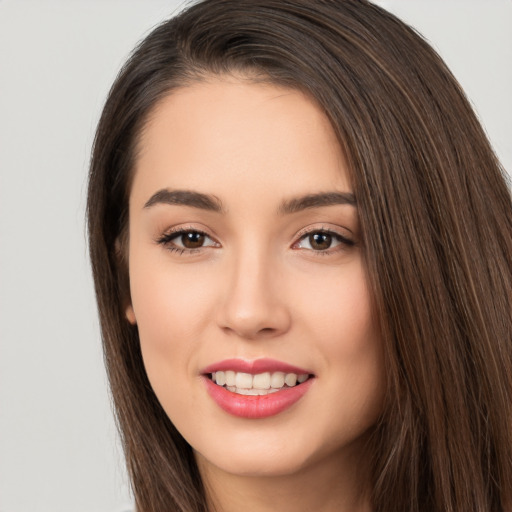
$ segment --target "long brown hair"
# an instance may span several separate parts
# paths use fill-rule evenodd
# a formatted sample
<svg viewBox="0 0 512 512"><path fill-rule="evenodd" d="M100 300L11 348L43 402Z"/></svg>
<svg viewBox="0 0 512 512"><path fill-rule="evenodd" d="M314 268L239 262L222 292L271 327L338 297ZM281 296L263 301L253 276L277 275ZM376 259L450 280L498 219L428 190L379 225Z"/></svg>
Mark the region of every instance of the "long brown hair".
<svg viewBox="0 0 512 512"><path fill-rule="evenodd" d="M505 176L462 90L437 54L416 32L382 9L362 0L205 0L156 28L136 49L111 88L97 131L91 163L88 202L89 241L107 366L117 418L138 512L207 511L205 494L192 451L163 411L148 381L142 361L137 330L125 320L124 311L130 294L124 252L130 187L138 137L152 108L172 90L213 74L242 73L251 78L300 89L316 101L329 117L349 162L364 241L364 257L384 346L389 383L385 410L371 440L373 508L381 512L463 512L512 510L512 206Z"/></svg>

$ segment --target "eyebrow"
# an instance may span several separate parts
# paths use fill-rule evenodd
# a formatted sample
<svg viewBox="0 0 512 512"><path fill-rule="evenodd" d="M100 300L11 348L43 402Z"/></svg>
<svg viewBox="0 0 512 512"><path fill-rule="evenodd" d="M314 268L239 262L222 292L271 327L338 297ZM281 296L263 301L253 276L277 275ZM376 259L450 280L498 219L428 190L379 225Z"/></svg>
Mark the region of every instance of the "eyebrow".
<svg viewBox="0 0 512 512"><path fill-rule="evenodd" d="M149 208L157 204L181 205L221 213L223 210L221 201L214 196L187 190L177 190L161 189L151 196L149 200L145 203L144 208Z"/></svg>
<svg viewBox="0 0 512 512"><path fill-rule="evenodd" d="M152 195L149 200L145 203L144 208L149 208L157 204L179 205L188 206L204 210L220 213L224 212L222 202L215 196L188 190L177 190L161 189ZM356 200L354 194L349 192L322 192L298 197L287 200L282 203L278 209L278 213L283 215L296 213L307 209L338 205L345 205L356 206Z"/></svg>
<svg viewBox="0 0 512 512"><path fill-rule="evenodd" d="M327 192L325 193L316 193L290 199L282 203L279 209L279 213L284 214L290 214L312 208L317 208L326 206L341 205L345 205L356 206L356 199L353 193L347 192Z"/></svg>

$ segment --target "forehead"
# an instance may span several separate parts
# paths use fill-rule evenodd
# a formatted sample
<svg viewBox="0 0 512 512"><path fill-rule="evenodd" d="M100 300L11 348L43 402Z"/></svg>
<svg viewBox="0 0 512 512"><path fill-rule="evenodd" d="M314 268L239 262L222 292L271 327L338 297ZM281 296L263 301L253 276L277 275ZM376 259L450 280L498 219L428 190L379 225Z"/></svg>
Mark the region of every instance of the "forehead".
<svg viewBox="0 0 512 512"><path fill-rule="evenodd" d="M172 92L155 106L140 137L132 192L143 189L146 196L163 187L188 188L222 195L224 186L261 193L286 189L290 196L323 189L350 190L344 156L328 118L316 104L301 92L293 89L230 77L198 82Z"/></svg>

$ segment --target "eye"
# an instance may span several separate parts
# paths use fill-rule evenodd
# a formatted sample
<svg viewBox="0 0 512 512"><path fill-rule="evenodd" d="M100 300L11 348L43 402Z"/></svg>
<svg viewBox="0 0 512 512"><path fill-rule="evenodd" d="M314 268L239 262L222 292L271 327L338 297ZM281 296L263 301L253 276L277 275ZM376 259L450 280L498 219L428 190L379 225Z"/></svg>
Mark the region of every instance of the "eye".
<svg viewBox="0 0 512 512"><path fill-rule="evenodd" d="M323 230L319 230L315 231L312 231L302 236L294 246L294 248L311 250L318 252L326 252L339 246L353 246L354 242L346 238L335 232Z"/></svg>
<svg viewBox="0 0 512 512"><path fill-rule="evenodd" d="M206 247L217 247L220 245L216 242L205 233L197 230L183 230L183 229L163 235L157 242L165 246L169 249L183 252Z"/></svg>

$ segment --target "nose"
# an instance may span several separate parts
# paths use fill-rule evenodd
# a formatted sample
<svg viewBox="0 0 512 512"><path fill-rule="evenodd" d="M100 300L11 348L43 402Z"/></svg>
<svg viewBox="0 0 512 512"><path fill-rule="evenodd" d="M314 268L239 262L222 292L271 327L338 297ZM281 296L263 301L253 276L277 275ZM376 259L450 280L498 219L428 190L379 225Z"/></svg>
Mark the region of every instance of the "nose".
<svg viewBox="0 0 512 512"><path fill-rule="evenodd" d="M233 258L227 278L224 282L224 300L219 306L218 324L224 331L235 334L244 339L272 338L285 333L290 327L291 321L290 308L286 298L286 292L283 288L283 272L264 254L258 254L254 251L246 250L245 253Z"/></svg>

